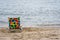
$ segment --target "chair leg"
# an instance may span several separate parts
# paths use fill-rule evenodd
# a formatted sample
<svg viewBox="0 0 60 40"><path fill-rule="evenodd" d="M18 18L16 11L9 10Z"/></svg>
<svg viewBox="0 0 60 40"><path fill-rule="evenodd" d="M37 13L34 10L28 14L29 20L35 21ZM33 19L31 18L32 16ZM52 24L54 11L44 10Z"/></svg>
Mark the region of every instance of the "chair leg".
<svg viewBox="0 0 60 40"><path fill-rule="evenodd" d="M20 30L22 30L21 27Z"/></svg>

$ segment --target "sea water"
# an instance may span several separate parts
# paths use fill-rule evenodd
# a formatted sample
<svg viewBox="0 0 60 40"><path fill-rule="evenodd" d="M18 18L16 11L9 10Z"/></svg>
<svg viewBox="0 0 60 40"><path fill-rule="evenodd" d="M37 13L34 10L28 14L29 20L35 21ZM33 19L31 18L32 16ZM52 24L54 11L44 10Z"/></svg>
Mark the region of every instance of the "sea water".
<svg viewBox="0 0 60 40"><path fill-rule="evenodd" d="M60 0L0 0L0 27L5 27L9 25L8 22L8 17L20 17L20 24L24 27L30 27L35 26L33 27L43 24L41 25L46 24L60 24L60 4L59 6L60 2L59 3Z"/></svg>

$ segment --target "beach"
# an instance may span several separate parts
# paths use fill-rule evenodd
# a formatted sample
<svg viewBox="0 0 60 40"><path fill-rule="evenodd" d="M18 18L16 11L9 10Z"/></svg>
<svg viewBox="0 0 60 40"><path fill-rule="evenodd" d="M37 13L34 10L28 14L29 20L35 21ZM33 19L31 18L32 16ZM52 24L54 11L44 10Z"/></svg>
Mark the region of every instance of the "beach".
<svg viewBox="0 0 60 40"><path fill-rule="evenodd" d="M23 28L21 32L9 32L9 31L5 29L1 30L3 29L0 29L0 40L60 40L60 28L56 27L52 27L48 28L50 27L47 27L43 28L45 27L40 28L30 27L26 27L24 28ZM18 31L18 30L17 29L17 31Z"/></svg>

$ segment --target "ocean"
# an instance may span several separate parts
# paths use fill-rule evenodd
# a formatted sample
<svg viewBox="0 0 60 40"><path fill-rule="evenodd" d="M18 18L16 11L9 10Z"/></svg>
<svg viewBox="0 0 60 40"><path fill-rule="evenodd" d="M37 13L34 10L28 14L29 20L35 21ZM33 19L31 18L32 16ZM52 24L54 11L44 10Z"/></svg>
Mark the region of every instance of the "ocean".
<svg viewBox="0 0 60 40"><path fill-rule="evenodd" d="M52 24L60 24L60 7L59 3L60 5L60 0L0 0L0 27L8 27L9 23L8 25L8 17L20 17L20 24L24 27L34 27L32 26L37 27L39 25Z"/></svg>

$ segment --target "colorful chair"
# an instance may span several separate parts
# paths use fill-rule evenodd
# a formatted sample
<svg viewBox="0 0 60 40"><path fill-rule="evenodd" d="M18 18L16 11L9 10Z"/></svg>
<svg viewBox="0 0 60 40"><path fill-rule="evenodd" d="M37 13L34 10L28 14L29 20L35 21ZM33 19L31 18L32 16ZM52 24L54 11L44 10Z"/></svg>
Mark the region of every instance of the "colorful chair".
<svg viewBox="0 0 60 40"><path fill-rule="evenodd" d="M20 17L16 18L9 18L8 16L9 24L9 28L12 29L20 29Z"/></svg>

